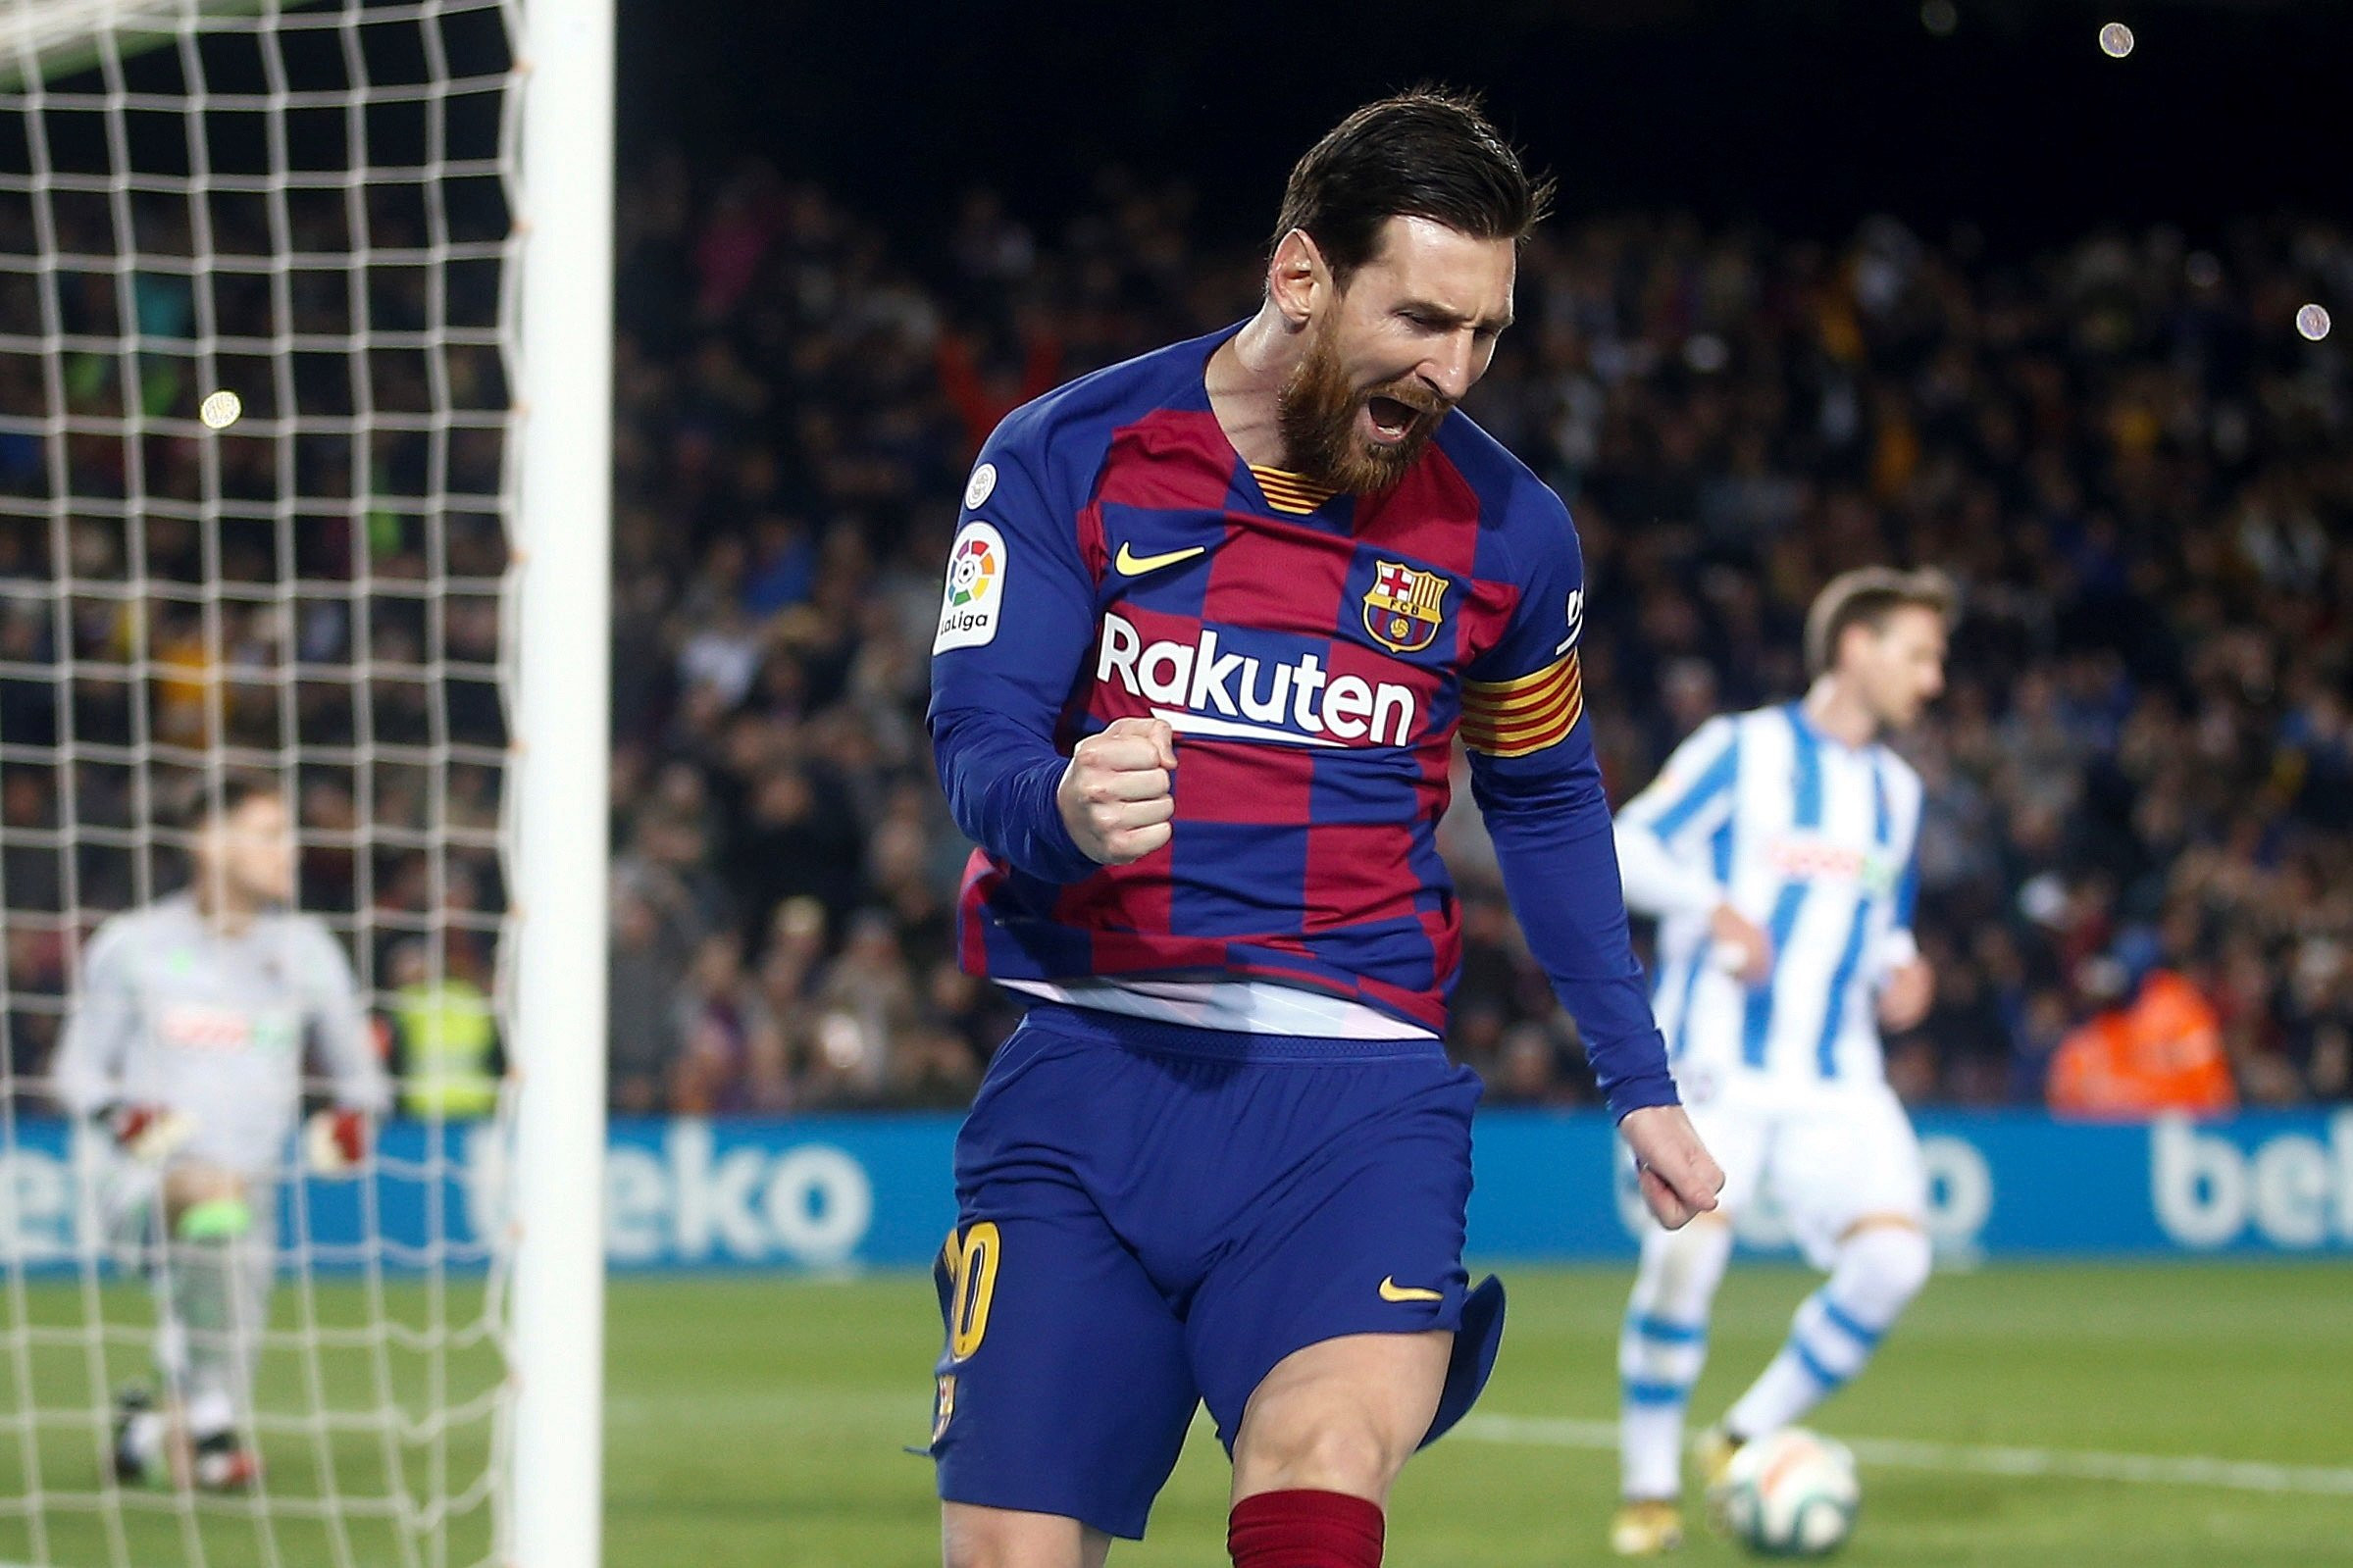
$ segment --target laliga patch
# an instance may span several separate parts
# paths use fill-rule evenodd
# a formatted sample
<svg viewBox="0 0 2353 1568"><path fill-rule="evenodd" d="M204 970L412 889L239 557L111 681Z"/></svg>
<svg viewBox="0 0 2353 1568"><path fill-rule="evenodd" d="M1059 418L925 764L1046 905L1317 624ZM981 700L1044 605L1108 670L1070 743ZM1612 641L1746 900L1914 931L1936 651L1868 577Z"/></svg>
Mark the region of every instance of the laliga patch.
<svg viewBox="0 0 2353 1568"><path fill-rule="evenodd" d="M993 463L983 462L971 474L963 498L965 509L970 510L979 508L993 492L997 480L997 469Z"/></svg>
<svg viewBox="0 0 2353 1568"><path fill-rule="evenodd" d="M978 646L992 642L997 630L1005 587L1006 550L1000 533L992 524L976 520L959 531L951 551L941 620L933 648L934 655L952 648Z"/></svg>

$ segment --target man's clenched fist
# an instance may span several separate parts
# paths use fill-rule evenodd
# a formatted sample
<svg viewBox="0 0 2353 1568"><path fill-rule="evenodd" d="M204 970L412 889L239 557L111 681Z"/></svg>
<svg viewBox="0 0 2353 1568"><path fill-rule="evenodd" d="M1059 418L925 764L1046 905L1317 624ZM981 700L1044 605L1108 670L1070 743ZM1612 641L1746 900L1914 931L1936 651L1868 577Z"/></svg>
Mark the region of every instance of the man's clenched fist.
<svg viewBox="0 0 2353 1568"><path fill-rule="evenodd" d="M1169 842L1173 814L1174 732L1169 724L1159 719L1123 718L1078 743L1057 789L1057 806L1078 847L1100 864L1120 865L1135 861Z"/></svg>

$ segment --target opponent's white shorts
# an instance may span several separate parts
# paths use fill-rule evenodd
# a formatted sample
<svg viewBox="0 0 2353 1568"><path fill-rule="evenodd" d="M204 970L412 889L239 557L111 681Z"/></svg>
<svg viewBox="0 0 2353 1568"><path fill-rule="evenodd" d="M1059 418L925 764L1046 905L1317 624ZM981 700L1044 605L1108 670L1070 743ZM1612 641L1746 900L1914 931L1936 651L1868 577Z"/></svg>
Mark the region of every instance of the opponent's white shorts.
<svg viewBox="0 0 2353 1568"><path fill-rule="evenodd" d="M1685 1107L1695 1129L1726 1176L1719 1203L1745 1236L1784 1231L1816 1268L1829 1269L1839 1241L1858 1221L1869 1216L1900 1216L1925 1227L1926 1178L1918 1140L1897 1095L1881 1082L1827 1088L1773 1103L1732 1092Z"/></svg>

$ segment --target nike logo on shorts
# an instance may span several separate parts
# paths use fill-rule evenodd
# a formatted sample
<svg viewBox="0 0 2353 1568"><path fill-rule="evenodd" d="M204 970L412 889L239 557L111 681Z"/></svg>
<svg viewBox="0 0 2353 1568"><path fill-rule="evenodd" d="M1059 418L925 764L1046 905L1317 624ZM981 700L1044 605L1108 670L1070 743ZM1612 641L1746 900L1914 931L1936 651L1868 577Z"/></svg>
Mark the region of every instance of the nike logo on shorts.
<svg viewBox="0 0 2353 1568"><path fill-rule="evenodd" d="M1384 1301L1395 1302L1443 1301L1443 1292L1437 1290L1399 1286L1391 1275L1383 1278L1378 1289L1379 1295Z"/></svg>

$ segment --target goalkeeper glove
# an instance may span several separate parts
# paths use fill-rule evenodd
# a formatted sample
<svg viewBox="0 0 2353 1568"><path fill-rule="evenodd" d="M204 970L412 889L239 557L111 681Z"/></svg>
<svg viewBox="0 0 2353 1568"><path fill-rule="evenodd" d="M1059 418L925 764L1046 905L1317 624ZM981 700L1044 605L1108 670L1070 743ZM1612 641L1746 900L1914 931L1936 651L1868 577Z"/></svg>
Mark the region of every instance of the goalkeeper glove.
<svg viewBox="0 0 2353 1568"><path fill-rule="evenodd" d="M311 1169L318 1174L332 1176L349 1174L365 1159L370 1147L370 1129L365 1113L351 1109L322 1109L309 1117L304 1137Z"/></svg>
<svg viewBox="0 0 2353 1568"><path fill-rule="evenodd" d="M119 1147L135 1159L150 1163L161 1163L185 1142L194 1130L194 1120L184 1113L165 1106L149 1104L125 1104L115 1107L107 1118L109 1130Z"/></svg>

